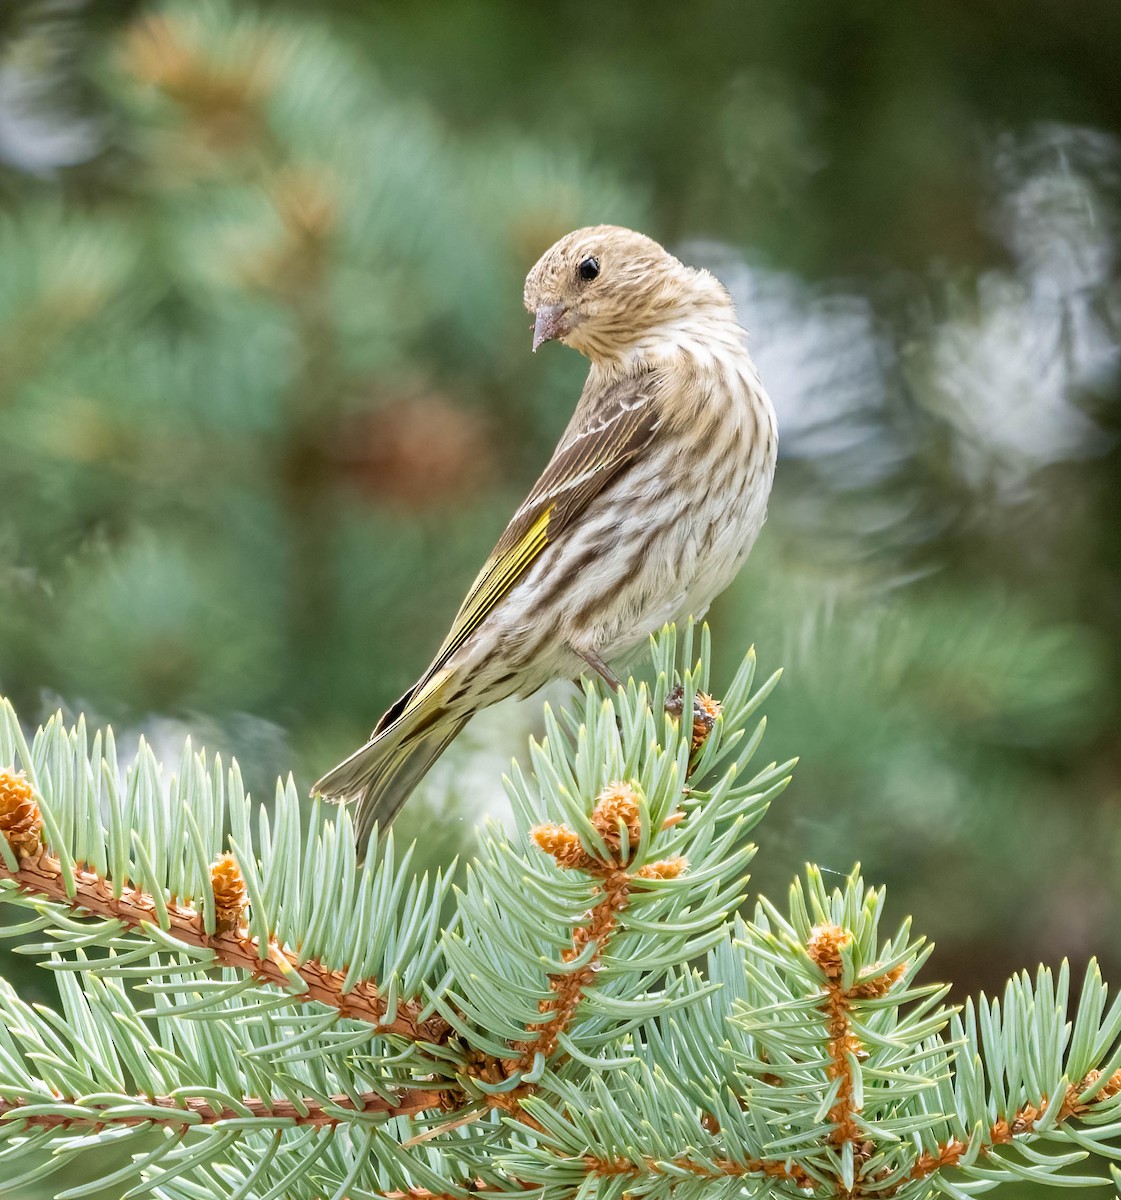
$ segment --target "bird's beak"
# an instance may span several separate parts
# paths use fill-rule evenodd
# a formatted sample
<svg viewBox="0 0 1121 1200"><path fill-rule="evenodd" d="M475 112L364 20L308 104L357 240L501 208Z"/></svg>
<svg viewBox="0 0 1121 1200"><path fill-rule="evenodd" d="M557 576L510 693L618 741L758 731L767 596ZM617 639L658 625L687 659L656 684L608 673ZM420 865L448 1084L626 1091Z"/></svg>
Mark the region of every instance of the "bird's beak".
<svg viewBox="0 0 1121 1200"><path fill-rule="evenodd" d="M532 350L535 352L544 343L564 336L570 330L565 320L568 310L561 304L550 304L537 308L534 321Z"/></svg>

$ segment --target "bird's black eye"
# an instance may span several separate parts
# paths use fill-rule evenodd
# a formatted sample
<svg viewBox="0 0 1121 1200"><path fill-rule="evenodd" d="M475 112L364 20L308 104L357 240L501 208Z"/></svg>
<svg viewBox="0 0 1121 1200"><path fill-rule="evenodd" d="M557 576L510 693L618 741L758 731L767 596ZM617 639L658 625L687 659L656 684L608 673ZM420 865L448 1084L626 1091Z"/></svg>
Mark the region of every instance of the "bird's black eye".
<svg viewBox="0 0 1121 1200"><path fill-rule="evenodd" d="M600 271L600 267L599 260L594 257L588 257L581 261L578 267L578 274L581 280L589 282L597 278Z"/></svg>

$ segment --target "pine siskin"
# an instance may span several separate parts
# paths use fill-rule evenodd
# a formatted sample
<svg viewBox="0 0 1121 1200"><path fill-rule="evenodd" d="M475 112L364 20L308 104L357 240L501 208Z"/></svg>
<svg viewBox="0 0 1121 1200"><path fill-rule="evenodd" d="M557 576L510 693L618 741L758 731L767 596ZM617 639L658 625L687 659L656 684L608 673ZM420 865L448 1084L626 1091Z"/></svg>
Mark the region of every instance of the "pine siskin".
<svg viewBox="0 0 1121 1200"><path fill-rule="evenodd" d="M387 826L422 777L475 711L513 694L527 695L555 677L574 677L587 667L619 686L607 663L626 655L666 622L702 613L736 575L764 521L777 455L776 417L749 355L728 293L710 273L687 267L644 235L618 227L600 226L573 231L545 253L526 278L524 304L535 315L533 349L556 338L590 358L589 374L576 410L546 469L510 522L472 586L440 650L422 677L381 718L367 743L321 779L312 790L331 800L358 800L355 825L362 850L376 821Z"/></svg>

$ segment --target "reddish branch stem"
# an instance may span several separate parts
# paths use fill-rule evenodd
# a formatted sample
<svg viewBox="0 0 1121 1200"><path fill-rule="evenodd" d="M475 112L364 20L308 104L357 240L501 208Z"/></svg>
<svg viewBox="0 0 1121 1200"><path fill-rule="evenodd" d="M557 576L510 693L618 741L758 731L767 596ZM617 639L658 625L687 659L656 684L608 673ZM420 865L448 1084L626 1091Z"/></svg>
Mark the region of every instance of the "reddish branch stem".
<svg viewBox="0 0 1121 1200"><path fill-rule="evenodd" d="M1081 1102L1079 1096L1100 1080L1100 1072L1092 1071L1079 1082L1068 1087L1064 1100L1056 1116L1056 1124L1085 1115L1093 1103L1100 1102L1121 1093L1121 1069L1110 1076L1093 1101ZM989 1128L989 1141L992 1146L1011 1144L1015 1137L1033 1132L1035 1124L1047 1108L1048 1098L1044 1095L1038 1105L1024 1105L1011 1119L997 1122ZM952 1138L935 1152L922 1154L910 1172L909 1179L922 1179L938 1170L951 1168L957 1165L968 1149L968 1145Z"/></svg>
<svg viewBox="0 0 1121 1200"><path fill-rule="evenodd" d="M393 1021L382 1023L387 1007L374 981L363 980L344 993L345 972L331 969L315 959L298 966L297 956L271 938L262 959L258 940L249 936L245 926L208 935L204 929L202 915L192 907L168 904L169 933L185 945L212 950L220 964L247 972L263 982L289 991L292 977L298 976L308 989L292 998L298 1001L317 1001L337 1010L343 1016L377 1025L380 1032L418 1041L438 1042L447 1034L447 1024L440 1018L419 1019L420 1005L414 1001L399 1002ZM114 897L110 883L88 869L75 871L76 895L68 896L59 861L44 850L20 860L19 869L13 873L0 862L0 879L11 879L24 891L62 904L76 914L121 921L134 928L145 922L158 924L153 898L138 888L125 888L119 899Z"/></svg>
<svg viewBox="0 0 1121 1200"><path fill-rule="evenodd" d="M167 1117L139 1116L119 1117L95 1113L86 1118L69 1114L36 1114L20 1116L27 1105L40 1103L40 1099L0 1101L0 1117L38 1128L66 1128L76 1126L137 1126L158 1120L161 1125L188 1124L192 1126L211 1125L248 1116L288 1119L299 1125L332 1126L345 1122L348 1118L332 1110L340 1109L347 1113L384 1113L387 1117L412 1116L440 1106L441 1092L411 1089L390 1100L377 1093L364 1093L357 1105L346 1095L331 1096L330 1108L321 1102L307 1099L298 1106L289 1101L248 1098L241 1102L247 1110L228 1108L215 1109L211 1101L197 1097L137 1096L134 1102L167 1109ZM59 1101L80 1104L80 1100Z"/></svg>
<svg viewBox="0 0 1121 1200"><path fill-rule="evenodd" d="M749 1160L743 1163L721 1158L710 1164L698 1163L685 1157L675 1158L664 1164L652 1158L645 1158L640 1165L628 1159L601 1159L586 1155L583 1161L591 1173L611 1177L625 1176L636 1177L645 1172L660 1175L687 1172L699 1178L714 1179L760 1175L791 1180L798 1188L809 1189L820 1185L797 1165L788 1166L784 1161Z"/></svg>
<svg viewBox="0 0 1121 1200"><path fill-rule="evenodd" d="M562 957L568 963L585 953L588 943L596 945L591 957L579 970L549 976L550 998L541 1002L542 1021L527 1026L527 1038L516 1046L519 1056L505 1063L509 1071L530 1069L538 1052L550 1058L556 1050L558 1035L568 1028L585 993L593 984L604 949L617 926L619 914L626 908L629 898L631 877L624 869L612 866L600 870L601 897L591 910L590 921L574 929L571 948L564 951Z"/></svg>
<svg viewBox="0 0 1121 1200"><path fill-rule="evenodd" d="M855 1119L859 1110L855 1102L855 1083L850 1056L859 1054L862 1044L852 1031L850 1016L851 1003L860 994L855 987L850 991L844 988L841 981L843 972L841 952L852 938L846 929L833 925L823 925L814 929L807 945L808 954L826 975L825 995L822 1007L826 1018L829 1064L827 1070L828 1078L841 1080L837 1097L829 1112L829 1119L833 1126L829 1139L837 1146L857 1140L861 1133Z"/></svg>
<svg viewBox="0 0 1121 1200"><path fill-rule="evenodd" d="M849 997L836 981L829 982L825 1007L829 1037L828 1052L830 1059L828 1074L831 1079L839 1078L841 1082L836 1100L829 1112L829 1119L834 1125L829 1138L837 1145L856 1140L860 1132L855 1120L858 1109L855 1103L855 1084L849 1055L859 1053L861 1046L860 1041L852 1032L849 1016Z"/></svg>

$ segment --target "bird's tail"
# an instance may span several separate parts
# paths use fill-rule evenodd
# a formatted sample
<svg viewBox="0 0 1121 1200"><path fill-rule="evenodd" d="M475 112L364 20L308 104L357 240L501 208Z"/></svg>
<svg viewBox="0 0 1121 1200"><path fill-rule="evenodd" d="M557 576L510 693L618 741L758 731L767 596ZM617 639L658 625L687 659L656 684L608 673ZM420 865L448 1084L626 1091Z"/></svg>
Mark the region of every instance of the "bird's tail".
<svg viewBox="0 0 1121 1200"><path fill-rule="evenodd" d="M355 834L360 858L364 856L375 822L383 829L388 827L413 790L467 721L472 711L450 711L439 704L437 689L430 686L412 690L400 699L382 718L368 742L313 785L312 792L334 802L357 801L354 813Z"/></svg>

